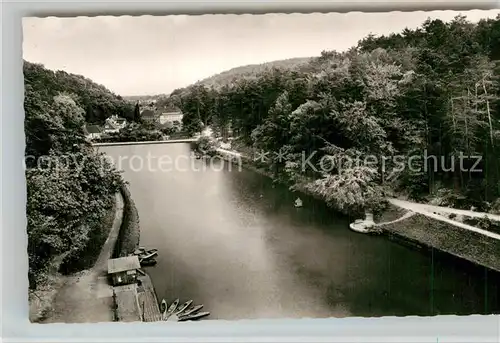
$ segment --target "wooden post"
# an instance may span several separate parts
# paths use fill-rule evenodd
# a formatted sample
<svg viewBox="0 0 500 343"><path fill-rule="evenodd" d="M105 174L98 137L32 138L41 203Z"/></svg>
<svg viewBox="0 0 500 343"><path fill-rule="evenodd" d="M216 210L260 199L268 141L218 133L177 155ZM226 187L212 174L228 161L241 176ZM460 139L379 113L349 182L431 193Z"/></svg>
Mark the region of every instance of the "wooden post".
<svg viewBox="0 0 500 343"><path fill-rule="evenodd" d="M144 316L145 310L145 303L143 300L142 307L142 321L145 321L145 314Z"/></svg>
<svg viewBox="0 0 500 343"><path fill-rule="evenodd" d="M482 83L485 96L486 102L487 111L489 124L490 134L490 138L492 146L493 148L494 146L493 132L492 125L492 121L491 117L490 106L488 98L488 93L487 91L484 76L482 82Z"/></svg>

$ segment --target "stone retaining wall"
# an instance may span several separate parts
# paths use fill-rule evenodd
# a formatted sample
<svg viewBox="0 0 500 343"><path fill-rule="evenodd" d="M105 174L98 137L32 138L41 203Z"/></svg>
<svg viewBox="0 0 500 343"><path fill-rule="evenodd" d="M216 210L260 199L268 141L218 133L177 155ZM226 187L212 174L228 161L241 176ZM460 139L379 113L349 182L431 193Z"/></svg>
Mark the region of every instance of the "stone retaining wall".
<svg viewBox="0 0 500 343"><path fill-rule="evenodd" d="M140 234L139 215L127 185L123 184L120 189L120 192L124 200L124 205L123 218L117 243L114 252L114 257L122 257L127 256L135 250L136 250L139 245Z"/></svg>

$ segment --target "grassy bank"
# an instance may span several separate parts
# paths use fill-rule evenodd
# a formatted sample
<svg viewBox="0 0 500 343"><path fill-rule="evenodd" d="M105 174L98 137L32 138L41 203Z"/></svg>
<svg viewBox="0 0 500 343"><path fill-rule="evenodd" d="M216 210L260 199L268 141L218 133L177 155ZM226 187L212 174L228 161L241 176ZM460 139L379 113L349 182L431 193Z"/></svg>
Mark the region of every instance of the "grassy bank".
<svg viewBox="0 0 500 343"><path fill-rule="evenodd" d="M420 214L417 214L413 216L393 224L389 224L380 226L381 229L392 238L424 248L433 248L476 264L500 272L500 241L482 235L447 223L438 221Z"/></svg>
<svg viewBox="0 0 500 343"><path fill-rule="evenodd" d="M114 257L121 257L126 256L133 252L138 247L140 238L139 215L127 186L125 184L121 186L120 191L124 200L124 208L122 224L114 252Z"/></svg>

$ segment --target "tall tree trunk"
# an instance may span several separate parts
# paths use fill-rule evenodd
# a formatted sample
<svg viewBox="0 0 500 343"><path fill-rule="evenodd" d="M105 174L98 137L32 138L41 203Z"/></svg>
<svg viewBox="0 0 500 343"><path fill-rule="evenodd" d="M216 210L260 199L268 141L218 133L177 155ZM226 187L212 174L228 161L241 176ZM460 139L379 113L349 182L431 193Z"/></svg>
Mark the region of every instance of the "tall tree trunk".
<svg viewBox="0 0 500 343"><path fill-rule="evenodd" d="M465 126L466 146L467 158L470 159L471 154L469 138L468 119L467 115L464 116L465 120ZM466 113L470 113L470 108L469 108L471 93L470 95L470 90L468 87L467 92L466 106L465 107ZM471 168L468 168L468 182L472 181L471 180Z"/></svg>
<svg viewBox="0 0 500 343"><path fill-rule="evenodd" d="M456 132L456 124L454 112L454 104L453 102L454 98L450 98L451 108L451 113L453 128L453 132L454 136Z"/></svg>
<svg viewBox="0 0 500 343"><path fill-rule="evenodd" d="M482 85L485 97L486 105L487 112L489 125L490 141L492 149L493 152L494 150L494 143L493 132L491 114L489 101L488 96L488 94L484 77L483 77L482 81ZM488 186L488 184L490 184L489 176L489 172L488 172L490 165L488 157L488 153L486 151L485 168L485 178ZM489 187L485 187L485 199L489 199L489 194L490 192Z"/></svg>
<svg viewBox="0 0 500 343"><path fill-rule="evenodd" d="M488 95L484 78L482 80L482 84L485 96L487 111L489 124L490 134L490 139L492 147L493 149L494 147L493 130L492 126L492 122L491 115L490 106L488 98Z"/></svg>
<svg viewBox="0 0 500 343"><path fill-rule="evenodd" d="M453 171L453 182L455 190L459 191L463 185L463 180L461 172L461 169L457 170L456 163L456 161L453 157L451 163L452 163ZM451 113L453 129L452 140L452 144L456 146L457 138L456 140L457 133L456 122L454 110L455 110L453 101L456 99L461 99L459 98L455 98L451 97L450 99L451 107ZM456 149L455 147L455 152L453 153L456 153Z"/></svg>
<svg viewBox="0 0 500 343"><path fill-rule="evenodd" d="M427 100L424 100L424 106L425 128L427 145L426 149L429 150L431 143L428 119L429 121L428 115ZM430 166L428 165L427 164L428 172L427 170L428 176L427 174L429 184L428 185L429 189L429 193L432 194L434 186L433 169L428 167ZM424 83L424 94L426 94L426 87ZM430 164L429 160L424 162Z"/></svg>

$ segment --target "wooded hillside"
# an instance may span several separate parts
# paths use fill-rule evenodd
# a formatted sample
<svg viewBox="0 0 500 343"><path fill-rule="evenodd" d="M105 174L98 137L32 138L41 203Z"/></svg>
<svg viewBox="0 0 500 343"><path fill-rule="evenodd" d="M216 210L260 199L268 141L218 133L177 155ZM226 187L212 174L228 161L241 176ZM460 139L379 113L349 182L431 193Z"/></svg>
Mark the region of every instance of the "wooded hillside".
<svg viewBox="0 0 500 343"><path fill-rule="evenodd" d="M231 84L239 79L253 77L261 73L274 68L283 68L288 69L299 68L309 62L311 58L292 58L290 59L274 61L261 64L248 65L234 68L223 72L202 80L196 83L198 85L217 88L222 86Z"/></svg>
<svg viewBox="0 0 500 343"><path fill-rule="evenodd" d="M238 77L230 84L212 79L211 87L201 83L175 92L171 95L184 112L184 127L194 132L209 124L224 137L230 128L244 145L269 154L267 163L276 176L294 184L310 179L306 187L321 195L335 208L348 212L377 206L388 192L402 192L415 199L438 199L441 204L462 207L476 206L486 210L500 207L498 200L500 192L500 90L498 61L500 57L500 18L483 20L475 25L460 16L448 23L438 20L427 20L420 28L382 37L369 36L360 41L358 45L345 52L326 51L299 69L272 69L263 71L250 78ZM317 167L322 163L329 168L304 168L303 157L312 155L311 163ZM362 161L357 166L338 161ZM364 162L367 158L379 161L370 165Z"/></svg>
<svg viewBox="0 0 500 343"><path fill-rule="evenodd" d="M85 112L85 121L89 123L101 123L112 114L116 114L128 120L133 120L133 105L126 101L120 96L115 94L102 85L100 85L81 75L71 74L64 71L54 71L47 69L42 65L25 61L23 70L26 87L26 98L32 90L36 92L38 97L45 101L49 101L55 96L62 92L67 93L71 93L78 106L82 108Z"/></svg>
<svg viewBox="0 0 500 343"><path fill-rule="evenodd" d="M35 288L38 282L43 280L44 273L57 257L62 257L58 263L68 263L78 257L87 246L92 236L101 236L100 231L107 230L100 225L108 210L112 207L114 195L122 181L120 176L111 165L86 142L84 130L86 119L92 118L101 120L113 114L128 116L129 105L105 88L81 76L47 70L43 66L26 62L24 66L25 84L24 109L25 113L27 202L27 225L30 287Z"/></svg>

